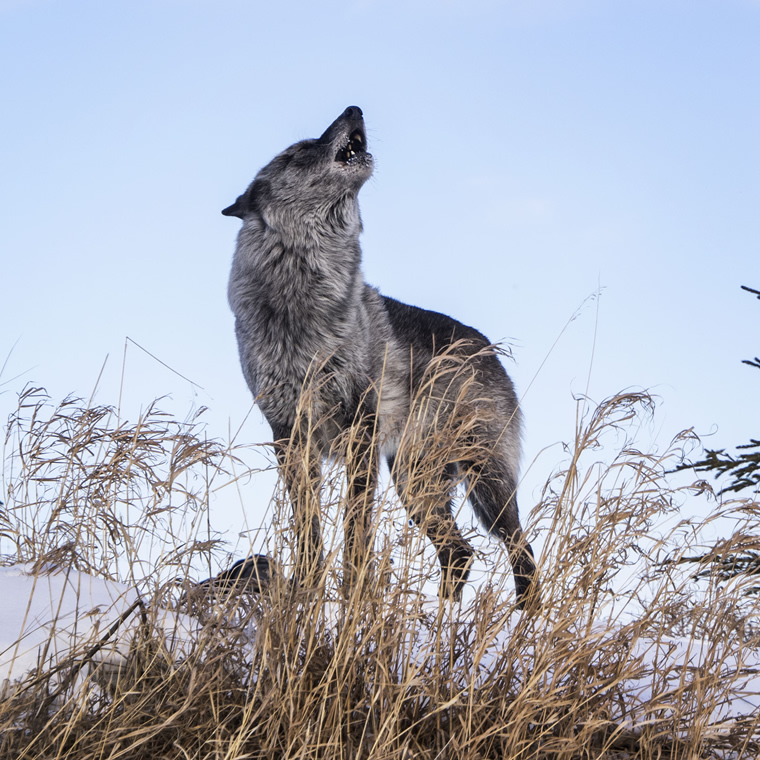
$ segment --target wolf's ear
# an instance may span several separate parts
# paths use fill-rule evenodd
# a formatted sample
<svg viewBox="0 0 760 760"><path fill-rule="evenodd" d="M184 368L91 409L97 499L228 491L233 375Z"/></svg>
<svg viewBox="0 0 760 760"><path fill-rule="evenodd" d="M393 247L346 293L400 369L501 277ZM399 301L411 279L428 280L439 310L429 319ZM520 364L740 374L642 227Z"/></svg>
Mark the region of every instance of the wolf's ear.
<svg viewBox="0 0 760 760"><path fill-rule="evenodd" d="M258 199L263 196L264 198L270 190L270 183L266 180L257 178L237 200L230 206L224 209L221 213L226 216L234 216L243 219L247 213L258 211L259 207Z"/></svg>
<svg viewBox="0 0 760 760"><path fill-rule="evenodd" d="M233 204L222 210L222 215L237 217L242 219L246 210L247 210L249 205L247 197L249 193L245 193L237 198L237 199Z"/></svg>

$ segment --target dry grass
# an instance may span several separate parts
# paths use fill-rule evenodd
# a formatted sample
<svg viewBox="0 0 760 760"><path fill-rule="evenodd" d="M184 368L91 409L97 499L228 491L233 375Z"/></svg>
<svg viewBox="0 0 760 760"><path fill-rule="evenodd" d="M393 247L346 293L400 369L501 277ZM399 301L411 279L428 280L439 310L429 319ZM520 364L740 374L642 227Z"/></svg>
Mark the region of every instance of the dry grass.
<svg viewBox="0 0 760 760"><path fill-rule="evenodd" d="M755 758L760 751L760 716L721 727L713 724L717 709L743 678L742 657L760 642L755 628L759 604L750 575L727 581L716 572L695 581L678 560L702 553L713 525L734 526L722 536L721 556L758 546L758 504L747 500L725 503L704 520L682 518L709 497L707 485L673 486L666 477L690 440L680 439L658 456L637 451L629 437L652 406L647 396L631 394L611 398L580 421L565 464L553 474L527 523L529 533L539 531L542 605L532 616L516 612L506 553L494 543L483 556L489 575L463 605L427 603L418 592L439 570L416 529L410 528L386 491L379 496L372 559L363 569L363 580L347 596L342 589L341 524L345 483L331 471L322 486L327 544L325 567L298 588L286 580L293 563L292 519L281 493L274 500L268 545L281 570L261 595L241 590L194 600L204 627L192 650L179 659L170 652L153 619L160 605L184 605L177 580L217 566L223 551L209 529L208 496L214 483L229 477L236 451L201 437L193 423L177 423L152 408L135 424L120 423L110 408L91 408L70 399L53 409L39 393L28 392L9 425L5 454L5 506L0 514L0 537L9 560L45 566L64 564L106 578L138 584L143 591L142 622L124 667L107 679L79 652L62 671L37 674L0 705L0 758L178 758L399 758L547 758L699 758L730 750L734 758ZM698 673L674 666L666 653L676 636L695 648L703 640ZM637 679L650 690L636 698L627 686ZM654 661L643 654L646 643L662 644ZM432 447L450 457L451 445Z"/></svg>

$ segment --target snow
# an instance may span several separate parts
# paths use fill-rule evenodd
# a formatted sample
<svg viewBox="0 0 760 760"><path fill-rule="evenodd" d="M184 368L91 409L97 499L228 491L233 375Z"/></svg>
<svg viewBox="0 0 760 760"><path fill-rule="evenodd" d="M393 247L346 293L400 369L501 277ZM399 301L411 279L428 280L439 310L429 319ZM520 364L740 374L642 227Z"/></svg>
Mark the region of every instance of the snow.
<svg viewBox="0 0 760 760"><path fill-rule="evenodd" d="M93 656L93 663L110 663L115 668L123 662L141 619L136 607L131 614L127 614L139 599L135 588L71 570L34 571L30 565L0 566L0 587L3 601L0 610L0 697L10 692L13 684L31 673L54 667L73 654L85 652L100 641L118 621L120 626L103 644ZM158 623L178 653L200 628L199 622L163 609L158 616Z"/></svg>
<svg viewBox="0 0 760 760"><path fill-rule="evenodd" d="M119 669L141 620L136 589L71 570L34 571L28 566L0 567L0 584L4 599L0 613L0 695L12 692L13 684L43 668L53 667L76 652L80 654L99 642L117 622L118 626L92 656L92 661ZM694 685L694 699L699 701L700 679L708 679L712 686L725 675L726 693L710 715L704 717L713 730L730 729L732 722L741 717L756 715L760 705L760 650L738 645L728 650L726 644L678 636L653 640L641 637L629 648L636 675L625 684L626 706L617 719L632 727L650 719L654 710L672 710L667 695L687 681ZM442 615L448 617L452 610L442 610L438 599L417 597L410 600L417 623L407 639L410 659L421 667L441 646ZM476 674L475 682L485 679L507 645L518 615L496 628L487 641L472 642L468 650L469 672ZM178 658L187 652L203 627L195 618L165 610L151 610L166 638L168 649ZM456 618L456 625L442 627L454 634L468 623L465 618ZM338 618L339 606L327 605L327 614Z"/></svg>

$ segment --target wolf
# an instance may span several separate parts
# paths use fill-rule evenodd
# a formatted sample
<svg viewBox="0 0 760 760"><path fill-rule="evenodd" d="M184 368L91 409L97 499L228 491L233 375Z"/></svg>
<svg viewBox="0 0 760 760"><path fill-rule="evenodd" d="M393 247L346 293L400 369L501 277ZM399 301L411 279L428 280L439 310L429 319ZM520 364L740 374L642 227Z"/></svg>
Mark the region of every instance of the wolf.
<svg viewBox="0 0 760 760"><path fill-rule="evenodd" d="M363 229L357 195L374 170L361 108L351 105L316 139L305 139L287 148L259 171L252 183L222 214L242 219L228 287L242 369L249 388L272 429L276 458L294 510L297 578L305 578L322 563L318 485L323 460L335 454L335 444L342 436L347 485L344 552L344 584L353 585L371 539L370 522L380 456L386 458L396 490L411 519L422 527L435 548L441 567L441 596L459 598L475 552L459 530L452 513L452 484L464 482L473 510L487 530L507 543L519 603L523 608L536 589L534 555L522 532L516 499L521 417L515 390L492 345L480 332L442 314L405 304L382 294L363 280L359 236ZM434 432L464 410L458 449L421 483L415 472L424 472L425 440L434 440ZM423 441L421 449L402 445L405 437ZM435 373L448 360L448 371Z"/></svg>

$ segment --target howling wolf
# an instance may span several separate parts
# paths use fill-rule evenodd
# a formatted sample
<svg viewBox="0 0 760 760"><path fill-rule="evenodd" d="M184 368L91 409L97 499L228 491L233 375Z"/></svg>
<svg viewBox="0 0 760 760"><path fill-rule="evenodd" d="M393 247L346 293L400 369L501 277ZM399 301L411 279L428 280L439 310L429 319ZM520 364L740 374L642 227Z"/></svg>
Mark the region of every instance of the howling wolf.
<svg viewBox="0 0 760 760"><path fill-rule="evenodd" d="M533 552L522 534L516 498L520 436L520 413L514 388L493 347L481 333L445 315L400 303L365 283L361 269L359 191L374 170L361 109L351 105L318 137L293 144L261 169L246 191L222 213L242 219L229 282L229 294L244 377L273 431L276 457L293 505L297 537L296 572L301 581L322 562L318 489L322 460L334 453L340 437L347 478L343 583L353 584L371 538L370 522L379 456L386 456L396 489L412 520L421 525L437 551L442 571L441 596L458 598L469 573L473 550L460 532L452 514L452 484L464 482L472 507L486 529L507 543L520 605L535 592ZM457 451L431 474L423 465L435 456L424 447L456 415L462 418ZM405 438L423 442L415 447L404 445Z"/></svg>

